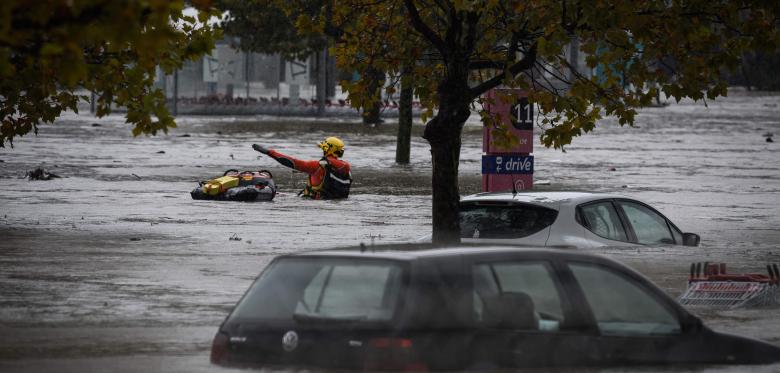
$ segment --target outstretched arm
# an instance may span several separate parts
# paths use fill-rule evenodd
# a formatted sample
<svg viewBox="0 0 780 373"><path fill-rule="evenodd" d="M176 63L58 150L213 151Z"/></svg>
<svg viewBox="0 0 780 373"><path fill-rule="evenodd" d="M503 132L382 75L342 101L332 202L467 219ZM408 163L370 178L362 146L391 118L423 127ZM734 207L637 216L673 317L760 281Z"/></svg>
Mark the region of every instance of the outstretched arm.
<svg viewBox="0 0 780 373"><path fill-rule="evenodd" d="M266 148L260 145L254 144L253 149L269 156L284 166L309 174L312 174L317 171L320 166L318 160L300 160L290 156L283 154L272 149Z"/></svg>

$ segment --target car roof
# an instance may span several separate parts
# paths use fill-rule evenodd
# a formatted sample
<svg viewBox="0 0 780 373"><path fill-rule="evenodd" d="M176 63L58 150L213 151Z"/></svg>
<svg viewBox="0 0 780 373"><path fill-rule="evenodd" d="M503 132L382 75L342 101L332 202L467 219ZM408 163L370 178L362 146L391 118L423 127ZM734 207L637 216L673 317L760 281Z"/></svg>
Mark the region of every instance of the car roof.
<svg viewBox="0 0 780 373"><path fill-rule="evenodd" d="M580 251L530 246L505 246L492 244L458 244L442 246L438 246L428 243L413 243L411 244L394 244L369 246L363 245L356 247L336 248L282 255L280 257L328 257L374 259L385 259L405 261L413 261L426 258L434 258L506 254L538 257L542 256L550 258L582 259L599 262L613 262L602 256Z"/></svg>
<svg viewBox="0 0 780 373"><path fill-rule="evenodd" d="M542 192L519 192L515 193L509 192L487 192L470 195L462 198L461 202L486 201L492 201L529 203L552 208L561 204L571 204L576 205L596 200L615 198L630 198L622 195L606 193L582 192L552 191L546 191Z"/></svg>

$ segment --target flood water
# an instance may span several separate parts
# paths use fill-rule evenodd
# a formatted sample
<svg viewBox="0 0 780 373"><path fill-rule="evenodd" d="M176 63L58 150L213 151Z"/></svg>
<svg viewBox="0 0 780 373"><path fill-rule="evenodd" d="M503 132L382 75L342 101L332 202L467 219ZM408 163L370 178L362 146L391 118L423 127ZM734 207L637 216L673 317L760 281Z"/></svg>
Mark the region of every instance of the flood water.
<svg viewBox="0 0 780 373"><path fill-rule="evenodd" d="M178 127L166 135L133 138L121 115L101 119L70 113L51 125L40 126L40 133L16 139L14 146L0 151L0 372L111 371L222 371L208 364L209 345L216 328L259 271L277 254L345 245L408 241L430 233L430 157L426 141L415 135L410 166L394 165L395 137L392 125L367 128L350 120L255 117L181 117ZM691 261L727 262L731 272L763 272L764 264L780 262L780 144L766 142L764 133L780 134L780 96L743 94L704 104L689 102L642 110L634 128L622 128L604 119L593 133L577 139L563 152L534 145L536 189L616 192L648 202L674 221L683 231L701 234L701 247L609 249L594 250L632 265L675 297L683 291ZM250 149L256 142L299 157L318 158L316 143L333 134L347 143L345 158L351 162L356 183L350 199L342 201L308 201L295 196L305 178ZM251 204L191 200L189 193L199 181L214 177L231 168L272 170L281 192L272 202ZM739 333L780 344L780 309L728 310L694 309L714 329ZM463 195L480 191L481 127L473 115L464 134L459 186ZM63 177L49 181L27 181L24 173L40 166ZM757 368L775 372L779 366Z"/></svg>

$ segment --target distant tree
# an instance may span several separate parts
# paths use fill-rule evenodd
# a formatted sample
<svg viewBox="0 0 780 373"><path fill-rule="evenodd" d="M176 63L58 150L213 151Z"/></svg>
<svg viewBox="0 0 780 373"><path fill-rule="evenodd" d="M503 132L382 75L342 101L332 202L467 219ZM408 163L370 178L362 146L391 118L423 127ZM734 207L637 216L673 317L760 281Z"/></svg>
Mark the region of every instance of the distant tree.
<svg viewBox="0 0 780 373"><path fill-rule="evenodd" d="M241 50L260 53L273 54L279 53L288 59L306 59L313 53L323 50L327 45L327 36L323 32L299 35L294 25L294 20L301 16L318 14L323 4L322 0L312 0L301 3L301 7L294 9L289 16L272 0L217 0L216 6L225 12L225 17L222 23L225 35L235 37Z"/></svg>
<svg viewBox="0 0 780 373"><path fill-rule="evenodd" d="M127 122L134 125L132 134L155 134L176 126L166 107L164 93L153 87L157 67L168 73L180 68L185 60L193 60L212 50L219 32L205 22L217 13L208 0L194 0L187 2L198 11L196 17L185 15L185 1L157 0L136 1L130 0L3 0L0 5L0 147L13 143L14 137L37 131L41 122L52 122L65 110L77 111L78 100L88 100L88 96L77 94L82 88L92 92L97 96L97 116L103 116L111 113L111 104L127 108Z"/></svg>
<svg viewBox="0 0 780 373"><path fill-rule="evenodd" d="M777 73L780 66L780 51L773 53L746 53L741 64L740 68L737 72L730 74L726 74L731 85L736 85L743 86L749 90L772 91L780 91L780 74Z"/></svg>
<svg viewBox="0 0 780 373"><path fill-rule="evenodd" d="M327 35L322 32L299 35L295 29L293 20L300 16L305 17L317 14L323 3L319 0L305 1L289 15L280 8L271 0L218 0L217 6L226 13L222 22L222 26L226 34L231 37L237 42L239 49L249 52L272 54L279 54L286 60L305 60L313 54L316 56L317 76L317 84L318 114L322 114L325 107L326 92L324 88L326 84L324 72L318 69L326 69L327 62L321 54L327 46Z"/></svg>
<svg viewBox="0 0 780 373"><path fill-rule="evenodd" d="M396 76L409 61L416 61L412 70L415 92L427 109L424 118L427 122L424 134L431 146L433 175L433 241L439 243L459 241L458 211L459 207L458 176L462 129L473 108L480 109L484 92L500 86L522 88L538 106L540 114L541 141L548 147L563 148L575 137L592 130L602 116L615 116L621 125L634 123L636 108L649 104L660 90L677 100L687 97L697 100L726 95L727 84L720 76L721 69L736 69L745 50L777 51L778 45L778 2L757 0L604 0L600 1L550 0L330 0L317 17L299 18L296 26L302 31L339 27L344 34L333 46L339 66L360 71L377 68ZM585 54L589 70L598 68L601 73L593 76L571 68L566 52L574 39L578 44L577 52ZM354 102L371 95L364 81L345 86ZM288 13L306 0L277 0ZM500 143L510 144L517 140L506 134L500 127L495 132ZM486 121L495 119L482 113Z"/></svg>
<svg viewBox="0 0 780 373"><path fill-rule="evenodd" d="M235 37L241 50L270 54L279 53L287 59L304 59L315 53L322 52L328 45L328 41L337 42L342 35L342 30L331 22L328 28L311 24L306 27L304 33L295 28L296 23L302 25L322 13L328 2L324 0L308 0L296 2L294 6L275 0L219 0L217 6L226 12L226 16L222 24L226 34ZM374 93L361 101L362 105L354 105L363 110L363 122L369 124L380 123L381 88L385 81L385 72L377 69L366 69L361 71L364 81L369 83L367 89ZM354 71L348 66L341 66L348 71ZM402 149L406 149L402 143Z"/></svg>

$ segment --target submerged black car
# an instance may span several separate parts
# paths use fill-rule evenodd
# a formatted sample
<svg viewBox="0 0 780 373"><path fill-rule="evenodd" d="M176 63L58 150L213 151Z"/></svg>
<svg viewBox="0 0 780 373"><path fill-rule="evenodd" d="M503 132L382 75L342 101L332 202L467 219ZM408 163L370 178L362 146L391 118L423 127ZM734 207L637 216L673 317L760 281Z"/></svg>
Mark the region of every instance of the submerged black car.
<svg viewBox="0 0 780 373"><path fill-rule="evenodd" d="M632 364L750 364L780 362L780 347L765 342L713 331L640 274L610 259L574 251L479 246L432 248L421 244L332 250L280 256L264 270L220 327L212 345L211 360L214 364L239 366L340 368L368 370L432 370L479 369L502 367L621 365Z"/></svg>

